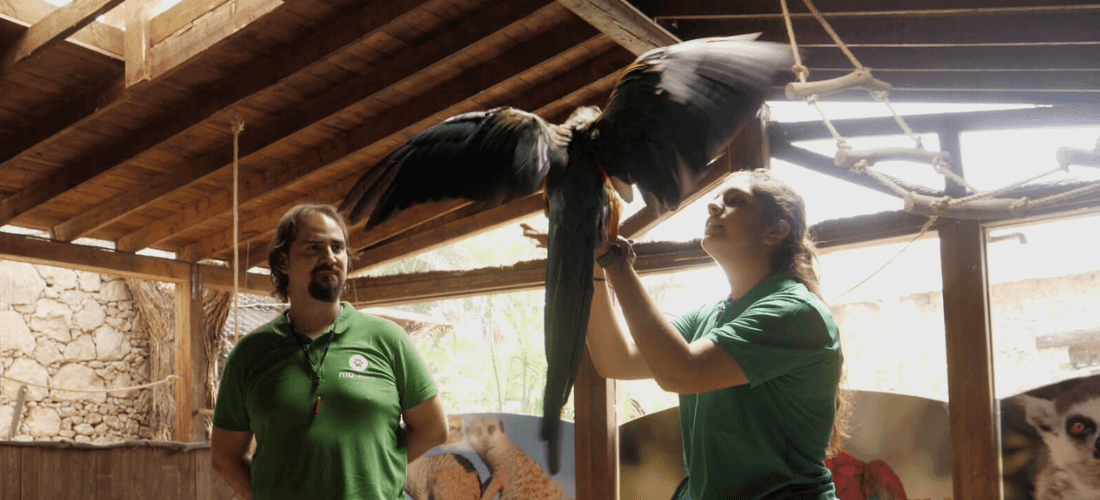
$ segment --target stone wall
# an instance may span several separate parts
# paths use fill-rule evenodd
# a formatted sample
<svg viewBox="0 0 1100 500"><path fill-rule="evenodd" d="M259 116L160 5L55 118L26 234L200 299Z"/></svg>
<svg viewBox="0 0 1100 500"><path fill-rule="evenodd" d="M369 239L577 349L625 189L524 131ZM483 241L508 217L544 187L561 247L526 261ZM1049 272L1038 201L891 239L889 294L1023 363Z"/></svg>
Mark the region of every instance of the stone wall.
<svg viewBox="0 0 1100 500"><path fill-rule="evenodd" d="M0 376L51 387L95 391L134 386L149 382L148 351L148 334L139 316L129 289L121 277L0 260ZM145 425L151 402L149 390L137 390L89 393L70 392L28 386L23 417L13 439L23 441L68 441L102 443L151 438L150 429ZM0 440L7 439L20 384L6 379L0 379Z"/></svg>

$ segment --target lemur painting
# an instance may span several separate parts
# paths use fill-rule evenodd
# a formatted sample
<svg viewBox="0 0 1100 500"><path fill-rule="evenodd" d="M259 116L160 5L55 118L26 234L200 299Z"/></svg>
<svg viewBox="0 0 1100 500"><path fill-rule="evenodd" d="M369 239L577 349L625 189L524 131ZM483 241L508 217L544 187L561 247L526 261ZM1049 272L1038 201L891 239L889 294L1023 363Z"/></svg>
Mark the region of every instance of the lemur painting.
<svg viewBox="0 0 1100 500"><path fill-rule="evenodd" d="M1035 478L1034 500L1100 500L1100 383L1081 383L1049 400L1024 394L1009 399L1024 409L1027 423L1035 429L1045 444L1044 458Z"/></svg>

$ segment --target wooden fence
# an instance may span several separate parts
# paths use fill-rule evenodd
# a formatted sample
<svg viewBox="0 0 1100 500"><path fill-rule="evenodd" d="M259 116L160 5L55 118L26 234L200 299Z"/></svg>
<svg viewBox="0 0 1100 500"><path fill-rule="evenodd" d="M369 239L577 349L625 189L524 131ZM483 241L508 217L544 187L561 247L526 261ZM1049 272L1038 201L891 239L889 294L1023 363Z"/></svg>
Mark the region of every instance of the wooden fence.
<svg viewBox="0 0 1100 500"><path fill-rule="evenodd" d="M210 466L210 451L208 443L189 444L165 442L134 441L109 445L89 445L83 444L0 442L0 499L9 500L231 500L233 495L228 485Z"/></svg>

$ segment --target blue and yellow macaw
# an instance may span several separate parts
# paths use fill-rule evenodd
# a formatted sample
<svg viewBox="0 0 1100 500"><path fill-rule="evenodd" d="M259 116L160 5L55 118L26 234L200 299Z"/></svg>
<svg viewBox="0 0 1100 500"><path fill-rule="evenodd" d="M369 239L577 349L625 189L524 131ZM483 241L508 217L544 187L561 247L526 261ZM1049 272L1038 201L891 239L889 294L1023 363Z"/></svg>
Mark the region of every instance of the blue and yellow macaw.
<svg viewBox="0 0 1100 500"><path fill-rule="evenodd" d="M550 471L556 474L560 466L559 417L573 387L582 357L592 296L593 252L603 240L617 238L620 205L616 191L629 200L635 183L647 204L661 211L675 209L710 161L722 152L743 124L754 116L772 85L792 63L791 49L782 45L732 37L695 40L650 50L636 59L622 74L603 112L594 107L579 107L564 124L554 126L535 114L507 107L458 115L422 132L367 171L347 195L340 208L353 224L367 217L366 232L400 211L420 203L456 198L501 204L544 190L549 221L545 312L545 343L548 368L540 435L548 444Z"/></svg>

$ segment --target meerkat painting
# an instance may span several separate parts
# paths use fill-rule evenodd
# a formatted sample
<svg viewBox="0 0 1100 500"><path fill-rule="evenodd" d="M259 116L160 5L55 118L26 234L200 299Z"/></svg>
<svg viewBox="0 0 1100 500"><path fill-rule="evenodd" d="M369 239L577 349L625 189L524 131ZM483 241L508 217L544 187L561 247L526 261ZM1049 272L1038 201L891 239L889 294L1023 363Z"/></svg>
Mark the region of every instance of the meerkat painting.
<svg viewBox="0 0 1100 500"><path fill-rule="evenodd" d="M481 486L478 473L472 462L461 455L446 453L434 455L422 456L409 463L405 488L405 492L414 500L477 500L481 498Z"/></svg>
<svg viewBox="0 0 1100 500"><path fill-rule="evenodd" d="M505 433L503 424L500 419L487 417L474 420L466 430L466 438L473 449L489 469L490 476L482 494L482 500L492 500L499 492L500 500L562 500L564 496L562 488L514 442Z"/></svg>

